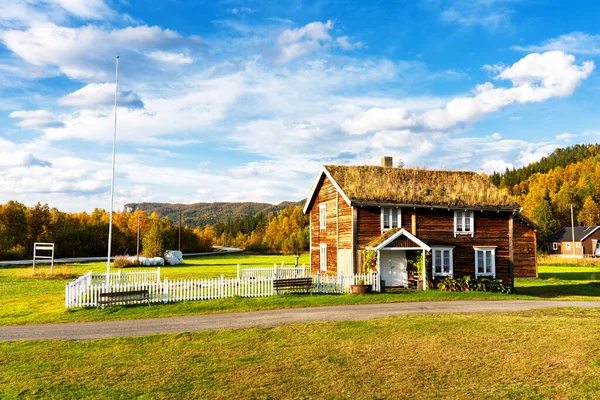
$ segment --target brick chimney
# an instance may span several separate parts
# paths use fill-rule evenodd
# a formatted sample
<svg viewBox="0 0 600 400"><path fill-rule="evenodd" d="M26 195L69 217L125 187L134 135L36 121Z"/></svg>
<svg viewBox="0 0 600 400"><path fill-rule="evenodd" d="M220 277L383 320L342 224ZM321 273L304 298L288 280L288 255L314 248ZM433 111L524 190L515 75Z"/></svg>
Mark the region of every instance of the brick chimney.
<svg viewBox="0 0 600 400"><path fill-rule="evenodd" d="M385 156L381 157L381 166L387 168L392 168L393 166L393 158L390 156Z"/></svg>

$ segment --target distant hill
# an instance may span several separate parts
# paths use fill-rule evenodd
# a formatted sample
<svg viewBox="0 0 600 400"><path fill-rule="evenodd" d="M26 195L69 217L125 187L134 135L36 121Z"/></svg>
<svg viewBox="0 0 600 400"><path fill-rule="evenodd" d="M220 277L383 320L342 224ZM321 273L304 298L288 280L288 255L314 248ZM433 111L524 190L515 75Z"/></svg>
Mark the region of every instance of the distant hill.
<svg viewBox="0 0 600 400"><path fill-rule="evenodd" d="M243 202L225 202L182 204L160 203L130 203L125 205L125 212L145 211L149 214L155 212L161 217L166 216L174 222L177 223L179 219L179 211L181 208L183 224L192 227L199 226L203 227L208 224L213 225L220 222L224 223L230 220L256 215L260 213L267 215L277 213L291 205L300 206L304 205L304 200L296 202L285 201L276 205L265 203Z"/></svg>
<svg viewBox="0 0 600 400"><path fill-rule="evenodd" d="M490 180L497 186L501 188L507 188L511 194L519 194L521 189L512 187L526 181L531 176L536 173L540 173L545 174L558 167L566 168L569 165L577 163L600 154L600 144L578 144L570 147L562 148L557 149L549 155L537 161L517 169L514 168L511 170L507 168L504 172L495 172L489 175Z"/></svg>

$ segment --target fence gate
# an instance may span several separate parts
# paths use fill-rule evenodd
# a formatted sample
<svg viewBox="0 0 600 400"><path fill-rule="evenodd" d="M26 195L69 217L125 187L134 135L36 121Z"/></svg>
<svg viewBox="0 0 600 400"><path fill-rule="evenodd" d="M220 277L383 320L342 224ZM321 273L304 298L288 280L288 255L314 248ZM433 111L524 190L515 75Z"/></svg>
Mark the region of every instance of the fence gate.
<svg viewBox="0 0 600 400"><path fill-rule="evenodd" d="M35 273L36 259L51 259L51 275L53 274L54 258L54 243L43 243L35 242L33 252L33 273ZM40 254L39 255L39 251L45 252L46 255ZM47 253L50 252L50 255Z"/></svg>

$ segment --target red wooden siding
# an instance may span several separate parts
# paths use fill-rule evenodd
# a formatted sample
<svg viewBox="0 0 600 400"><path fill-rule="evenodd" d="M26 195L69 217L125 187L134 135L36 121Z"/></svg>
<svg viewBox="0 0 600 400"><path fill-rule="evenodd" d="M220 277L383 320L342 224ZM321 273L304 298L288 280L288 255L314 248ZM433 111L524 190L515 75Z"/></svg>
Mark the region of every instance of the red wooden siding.
<svg viewBox="0 0 600 400"><path fill-rule="evenodd" d="M310 212L311 228L311 244L310 248L311 258L311 268L314 273L318 273L320 269L320 244L327 244L327 272L333 274L337 273L337 253L338 249L352 249L352 209L338 193L334 186L326 176L318 187L318 193ZM326 229L321 231L319 223L319 206L325 203L327 207L326 216Z"/></svg>
<svg viewBox="0 0 600 400"><path fill-rule="evenodd" d="M514 219L513 232L513 249L514 271L514 278L537 278L538 274L537 269L536 246L537 247L535 230L527 225L522 219L515 217Z"/></svg>

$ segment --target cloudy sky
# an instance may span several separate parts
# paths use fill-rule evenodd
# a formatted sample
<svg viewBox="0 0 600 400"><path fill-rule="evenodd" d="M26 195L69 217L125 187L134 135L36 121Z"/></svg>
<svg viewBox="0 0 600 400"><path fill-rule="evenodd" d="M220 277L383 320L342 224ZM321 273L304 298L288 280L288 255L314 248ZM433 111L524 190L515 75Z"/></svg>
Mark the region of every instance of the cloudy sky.
<svg viewBox="0 0 600 400"><path fill-rule="evenodd" d="M422 0L399 6L397 2L335 1L304 1L62 0L13 0L0 2L0 202L12 199L31 205L39 201L71 212L108 207L113 116L115 55L120 55L120 99L117 152L116 207L131 202L267 201L297 200L306 197L315 174L323 163L377 164L380 156L389 155L409 166L486 171L517 167L539 159L557 147L597 141L600 131L598 60L600 56L599 3L503 0Z"/></svg>

